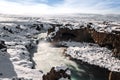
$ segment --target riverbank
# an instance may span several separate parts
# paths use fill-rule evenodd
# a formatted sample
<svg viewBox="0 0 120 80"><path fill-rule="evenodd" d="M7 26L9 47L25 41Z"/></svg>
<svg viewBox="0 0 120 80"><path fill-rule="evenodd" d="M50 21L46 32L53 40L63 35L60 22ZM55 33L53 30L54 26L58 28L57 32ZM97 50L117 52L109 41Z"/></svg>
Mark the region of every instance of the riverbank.
<svg viewBox="0 0 120 80"><path fill-rule="evenodd" d="M71 71L71 80L91 80L89 79L94 80L108 80L108 76L109 72L107 69L105 69L95 66L89 64L76 59L65 57L67 56L64 53L64 49L65 51L66 47L61 47L57 45L57 46L53 43L46 41L45 36L45 34L47 39L47 37L46 33L43 34L42 32L39 37L40 41L37 47L38 47L37 50L36 54L35 52L34 54L33 61L34 59L36 66L35 64L35 69L42 70L45 74L50 71L53 66L67 66ZM45 66L42 66L43 65Z"/></svg>
<svg viewBox="0 0 120 80"><path fill-rule="evenodd" d="M5 18L5 21L0 20L0 39L1 43L0 48L0 77L1 80L21 79L34 80L42 80L44 75L49 77L50 79L50 72L54 73L53 66L55 70L57 65L58 70L56 71L60 71L60 67L63 66L68 67L71 71L71 79L74 80L108 80L108 75L109 71L118 71L116 72L111 72L109 77L114 80L116 76L118 80L120 79L118 78L120 69L119 61L119 40L120 22L116 21L114 17L114 19L108 19L111 21L105 21L101 17L101 21L97 16L94 21L91 21L91 18L87 19L87 18L84 19L79 16L75 17L64 17L57 17L59 16L51 18L44 17L46 18L38 18L16 17L14 21L14 17L8 21ZM62 43L62 45L56 44L54 43L58 42ZM75 40L79 41L83 41L81 42L71 42ZM1 49L3 47L7 48L4 50ZM84 28L84 26L88 27L90 28ZM103 32L107 32L105 34L101 33ZM115 55L111 53L114 51ZM98 29L98 32L94 31ZM78 30L80 29L85 29L83 30ZM62 41L67 41L65 42L60 42ZM83 42L85 41L89 43L87 43ZM44 77L46 80L47 78ZM113 36L116 35L118 36ZM53 42L48 42L51 41Z"/></svg>

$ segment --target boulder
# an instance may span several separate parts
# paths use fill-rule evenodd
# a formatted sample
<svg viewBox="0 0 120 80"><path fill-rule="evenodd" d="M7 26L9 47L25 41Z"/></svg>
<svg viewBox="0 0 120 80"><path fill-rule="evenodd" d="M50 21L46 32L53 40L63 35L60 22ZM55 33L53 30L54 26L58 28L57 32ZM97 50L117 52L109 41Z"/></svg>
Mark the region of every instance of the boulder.
<svg viewBox="0 0 120 80"><path fill-rule="evenodd" d="M6 51L7 51L7 47L4 41L2 40L0 40L0 50L4 50L3 49Z"/></svg>
<svg viewBox="0 0 120 80"><path fill-rule="evenodd" d="M42 80L58 80L62 78L64 78L68 80L71 80L70 74L71 74L68 68L65 68L63 69L59 67L59 69L56 68L58 67L54 67L49 71L51 72L48 72L45 76L44 74L42 78L44 79Z"/></svg>

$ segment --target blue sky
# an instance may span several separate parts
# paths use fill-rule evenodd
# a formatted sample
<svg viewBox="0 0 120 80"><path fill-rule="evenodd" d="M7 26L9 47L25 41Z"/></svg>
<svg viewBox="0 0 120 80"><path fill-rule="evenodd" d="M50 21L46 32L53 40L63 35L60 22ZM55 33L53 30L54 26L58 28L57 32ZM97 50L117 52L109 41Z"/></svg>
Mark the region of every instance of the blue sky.
<svg viewBox="0 0 120 80"><path fill-rule="evenodd" d="M40 3L50 5L52 5L63 2L65 0L22 0L24 1L20 0L5 0L11 2L26 3L34 3L39 4Z"/></svg>
<svg viewBox="0 0 120 80"><path fill-rule="evenodd" d="M11 14L29 15L36 15L53 14L58 14L75 13L87 13L104 14L120 14L120 0L0 0L0 13Z"/></svg>

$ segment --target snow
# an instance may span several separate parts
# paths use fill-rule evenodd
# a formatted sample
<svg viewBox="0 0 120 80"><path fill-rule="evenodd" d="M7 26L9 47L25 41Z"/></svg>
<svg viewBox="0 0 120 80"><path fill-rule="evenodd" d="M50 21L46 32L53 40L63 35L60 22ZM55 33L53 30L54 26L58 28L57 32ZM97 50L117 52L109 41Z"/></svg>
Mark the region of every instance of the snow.
<svg viewBox="0 0 120 80"><path fill-rule="evenodd" d="M15 77L23 77L29 79L42 80L42 76L43 74L38 70L32 69L33 64L30 60L30 54L31 54L28 50L30 47L31 49L33 45L34 47L34 38L31 38L35 35L39 33L35 28L31 28L32 24L29 23L29 21L27 22L23 24L23 23L16 22L15 24L14 22L8 23L3 23L5 24L1 23L0 26L0 39L4 40L6 45L7 45L7 53L0 52L0 73L3 75L0 75L0 79L9 79ZM8 31L11 30L12 32L12 33Z"/></svg>
<svg viewBox="0 0 120 80"><path fill-rule="evenodd" d="M68 69L65 73L69 75L71 75L71 71L69 70Z"/></svg>
<svg viewBox="0 0 120 80"><path fill-rule="evenodd" d="M46 23L41 23L43 24L43 28L44 30L48 30L49 29L53 27L51 25Z"/></svg>
<svg viewBox="0 0 120 80"><path fill-rule="evenodd" d="M57 72L61 70L65 70L64 71L69 67L65 66L56 66L55 69Z"/></svg>
<svg viewBox="0 0 120 80"><path fill-rule="evenodd" d="M114 24L109 22L109 24L108 25L104 24L102 24L96 23L92 25L92 29L93 27L97 32L101 32L112 33L112 31L120 31L120 25L118 23Z"/></svg>
<svg viewBox="0 0 120 80"><path fill-rule="evenodd" d="M101 32L104 31L109 32L116 31L120 31L120 18L117 19L113 17L110 17L110 20L108 17L101 15L91 15L75 15L71 16L69 15L65 16L49 17L40 18L30 17L11 16L7 15L0 15L0 39L5 41L5 43L7 46L7 52L4 52L4 50L0 50L0 80L10 80L14 77L24 77L25 79L42 80L42 75L44 74L39 71L41 70L36 69L32 69L33 63L30 59L31 52L30 54L29 49L32 49L36 44L36 40L42 40L46 39L46 37L47 33L43 33L42 30L37 32L36 27L32 27L34 23L35 24L39 24L37 25L43 24L43 28L42 29L47 32L48 29L52 28L51 23L58 24L63 24L63 26L60 26L60 28L69 28L70 30L82 28L80 26L84 25L86 28L87 23L92 22L95 24L92 27ZM112 52L106 48L102 47L102 48L95 44L87 43L67 42L63 42L59 43L61 44L69 46L66 51L66 54L71 55L71 57L82 60L82 61L87 62L93 65L98 65L98 66L106 68L112 71L115 71L120 72L120 60L116 59L117 58L112 57ZM56 58L58 58L66 63L73 64L76 66L76 64L67 60L63 60L63 56L62 58L57 54L51 56L49 55L53 52L56 53L56 51L62 53L62 51L56 48L51 47L51 45L44 47L47 45L45 44L40 45L42 46L37 45L40 47L38 51L40 51L40 49L43 49L45 51L44 53L46 53L50 52L50 53L46 55L41 52L43 56L40 62L47 63L49 63L47 61L45 62L45 60L49 60L51 57L56 55ZM52 64L56 63L56 66L57 65L60 64L60 67L56 67L56 70L60 70L61 69L65 70L66 68L67 67L62 67L62 61L61 63L57 63L55 61L54 59L51 60L55 62L50 62L53 63L49 66L54 67ZM108 20L107 21L109 20L114 22L109 22L109 26L107 25L102 25L98 23L101 22ZM55 36L57 31L59 30L59 27L57 27L56 27L54 32L49 35L50 38ZM71 73L68 69L66 72L67 74L71 74ZM65 26L66 24L70 24L69 23L73 26ZM69 80L65 78L64 78L59 79L62 80ZM46 65L48 66L50 64L43 64L45 65L41 67L43 67ZM47 48L49 49L44 49L42 48ZM43 59L44 56L45 59Z"/></svg>
<svg viewBox="0 0 120 80"><path fill-rule="evenodd" d="M61 42L63 46L64 45L69 47L67 48L65 53L71 56L72 58L79 59L92 65L96 65L110 70L111 71L115 71L120 72L120 60L114 57L112 57L112 52L106 48L105 47L101 47L95 44L91 43L86 43L70 42Z"/></svg>
<svg viewBox="0 0 120 80"><path fill-rule="evenodd" d="M71 79L65 78L61 78L58 80L69 80Z"/></svg>
<svg viewBox="0 0 120 80"><path fill-rule="evenodd" d="M54 37L59 30L59 27L55 27L55 31L51 32L48 36L48 37L51 41L53 36Z"/></svg>
<svg viewBox="0 0 120 80"><path fill-rule="evenodd" d="M12 63L9 58L9 54L7 53L0 52L0 73L3 75L0 75L0 79L3 78L5 78L10 77L10 78L17 75L14 70L14 68L12 64L10 63Z"/></svg>

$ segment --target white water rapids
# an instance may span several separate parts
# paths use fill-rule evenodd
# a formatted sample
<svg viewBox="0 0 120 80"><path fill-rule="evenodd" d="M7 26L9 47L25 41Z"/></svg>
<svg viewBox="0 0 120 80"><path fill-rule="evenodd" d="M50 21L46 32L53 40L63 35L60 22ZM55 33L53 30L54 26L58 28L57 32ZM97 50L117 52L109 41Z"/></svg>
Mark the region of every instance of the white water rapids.
<svg viewBox="0 0 120 80"><path fill-rule="evenodd" d="M77 64L73 61L71 61L66 57L63 55L64 49L65 48L59 47L54 47L51 43L46 41L44 38L47 36L46 33L43 33L39 35L40 39L44 39L40 41L38 45L37 51L38 52L34 54L34 56L33 60L34 60L36 64L35 68L38 69L43 70L45 73L49 71L52 67L57 66L65 66L69 64L71 64L75 66L77 69Z"/></svg>
<svg viewBox="0 0 120 80"><path fill-rule="evenodd" d="M45 38L47 35L47 33L41 33L39 36L40 40L41 39L38 45L37 51L38 52L34 53L33 61L34 59L35 64L35 68L39 70L41 70L45 73L49 72L52 67L57 66L62 66L60 65L64 66L68 66L71 70L72 74L72 80L102 80L100 79L95 79L93 74L92 74L88 71L84 69L87 69L85 65L84 67L84 63L83 65L78 65L75 61L69 60L69 58L64 56L63 54L64 50L64 48L60 47L54 47L51 43L46 41ZM104 80L106 79L101 79Z"/></svg>
<svg viewBox="0 0 120 80"><path fill-rule="evenodd" d="M64 50L64 48L56 48L52 46L52 44L46 41L41 41L38 46L37 52L39 52L34 54L35 58L34 56L34 60L36 63L36 68L42 70L46 73L47 72L54 66L59 66L63 65L64 66L68 64L73 64L76 68L77 66L77 64L72 61L68 60L70 59L65 58L63 54L62 54Z"/></svg>

